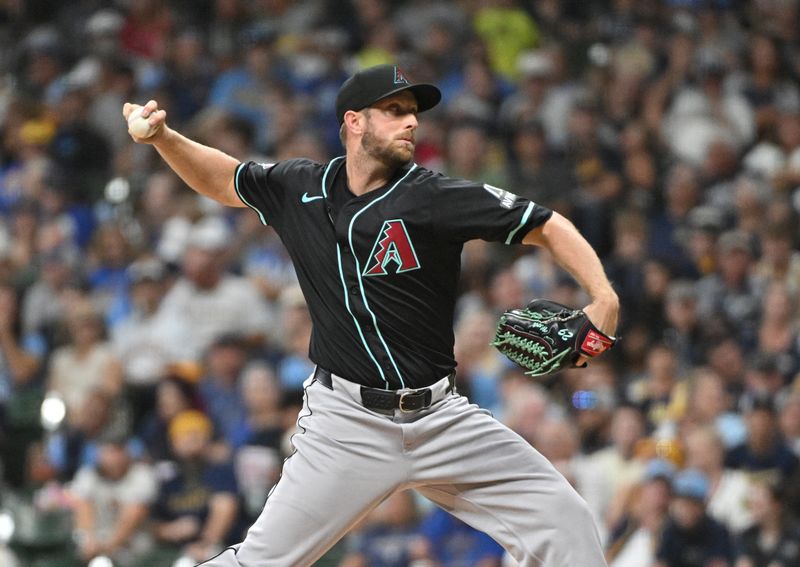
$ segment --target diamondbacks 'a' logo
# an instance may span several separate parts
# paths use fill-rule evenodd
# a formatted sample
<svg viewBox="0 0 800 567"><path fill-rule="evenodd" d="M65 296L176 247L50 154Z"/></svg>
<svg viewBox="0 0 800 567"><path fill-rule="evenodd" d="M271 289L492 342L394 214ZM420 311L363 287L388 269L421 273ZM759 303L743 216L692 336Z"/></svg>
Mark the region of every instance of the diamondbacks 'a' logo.
<svg viewBox="0 0 800 567"><path fill-rule="evenodd" d="M403 73L399 68L395 66L394 69L394 84L409 84L409 82L406 78Z"/></svg>
<svg viewBox="0 0 800 567"><path fill-rule="evenodd" d="M417 269L421 267L403 221L399 219L385 221L380 231L371 253L363 274L365 276L374 276L387 275L389 268L393 268L395 274Z"/></svg>

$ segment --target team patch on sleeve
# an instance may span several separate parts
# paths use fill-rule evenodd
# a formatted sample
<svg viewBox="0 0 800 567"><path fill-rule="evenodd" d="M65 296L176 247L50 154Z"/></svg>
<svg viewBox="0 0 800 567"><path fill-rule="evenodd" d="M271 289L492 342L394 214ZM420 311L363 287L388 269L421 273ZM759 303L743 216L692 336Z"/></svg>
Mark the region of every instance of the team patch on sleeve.
<svg viewBox="0 0 800 567"><path fill-rule="evenodd" d="M507 209L511 209L517 199L517 195L497 187L487 184L483 184L483 188L499 200L501 206Z"/></svg>

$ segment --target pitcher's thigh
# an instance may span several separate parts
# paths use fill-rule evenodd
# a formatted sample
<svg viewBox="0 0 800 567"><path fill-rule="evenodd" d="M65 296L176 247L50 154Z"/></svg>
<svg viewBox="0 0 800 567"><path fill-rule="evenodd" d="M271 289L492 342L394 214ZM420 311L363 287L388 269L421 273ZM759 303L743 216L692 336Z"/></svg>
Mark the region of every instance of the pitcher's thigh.
<svg viewBox="0 0 800 567"><path fill-rule="evenodd" d="M590 512L585 502L550 462L518 435L486 414L477 413L449 430L449 440L472 437L477 429L480 433L479 438L459 456L450 453L450 463L438 463L433 470L446 470L441 482L431 482L417 488L422 494L467 523L493 537L524 567L601 567L606 565L599 536Z"/></svg>

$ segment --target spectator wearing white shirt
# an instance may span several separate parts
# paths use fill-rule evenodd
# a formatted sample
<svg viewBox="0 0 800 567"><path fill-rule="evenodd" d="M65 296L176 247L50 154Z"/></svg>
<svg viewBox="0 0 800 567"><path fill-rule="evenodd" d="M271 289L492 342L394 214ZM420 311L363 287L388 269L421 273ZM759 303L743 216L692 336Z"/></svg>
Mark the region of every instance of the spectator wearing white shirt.
<svg viewBox="0 0 800 567"><path fill-rule="evenodd" d="M122 363L127 394L137 420L155 403L155 389L160 379L164 378L171 363L188 359L190 355L182 340L189 331L187 320L177 314L168 318L158 309L168 288L168 275L164 265L158 259L149 258L136 261L128 269L131 286L131 300L133 309L128 317L111 329L112 348Z"/></svg>
<svg viewBox="0 0 800 567"><path fill-rule="evenodd" d="M126 444L126 438L119 437L104 440L99 446L97 465L81 467L71 485L74 503L76 538L81 559L88 560L99 555L107 555L120 567L131 565L150 549L151 541L144 527L150 504L156 499L157 485L154 472L148 465L134 461Z"/></svg>
<svg viewBox="0 0 800 567"><path fill-rule="evenodd" d="M752 524L752 515L747 506L747 495L752 486L746 474L741 471L726 469L724 465L725 449L721 438L713 427L700 427L688 433L685 439L687 462L688 467L697 469L704 473L709 480L710 486L707 508L709 515L724 524L734 533L740 532Z"/></svg>
<svg viewBox="0 0 800 567"><path fill-rule="evenodd" d="M217 338L226 334L236 334L254 342L260 342L273 326L274 319L269 306L249 280L226 272L226 257L230 232L222 218L208 217L195 224L189 234L187 246L183 256L183 273L167 294L159 308L158 315L169 318L185 318L188 325L181 341L193 359L199 360L210 344Z"/></svg>

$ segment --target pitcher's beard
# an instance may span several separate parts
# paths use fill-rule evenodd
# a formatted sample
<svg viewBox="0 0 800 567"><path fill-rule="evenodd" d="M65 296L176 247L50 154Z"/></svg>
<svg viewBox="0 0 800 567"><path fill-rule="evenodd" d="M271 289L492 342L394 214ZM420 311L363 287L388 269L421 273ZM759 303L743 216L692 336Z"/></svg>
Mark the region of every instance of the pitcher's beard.
<svg viewBox="0 0 800 567"><path fill-rule="evenodd" d="M409 150L399 149L391 145L381 146L378 140L370 131L366 131L361 140L362 147L367 154L384 165L389 168L395 168L400 167L410 162L413 158L413 151Z"/></svg>

